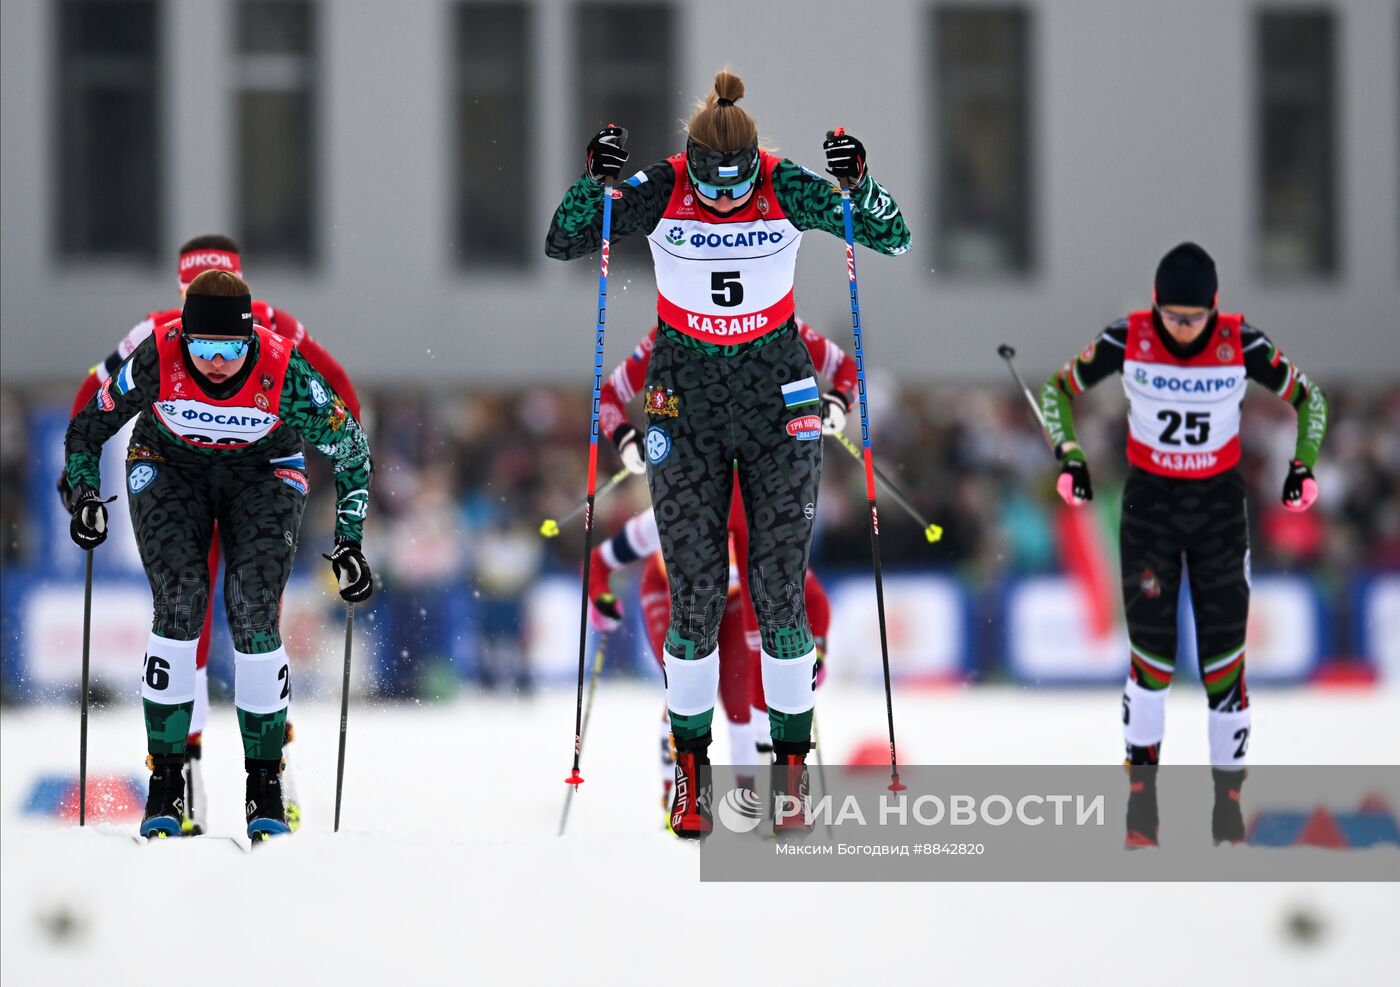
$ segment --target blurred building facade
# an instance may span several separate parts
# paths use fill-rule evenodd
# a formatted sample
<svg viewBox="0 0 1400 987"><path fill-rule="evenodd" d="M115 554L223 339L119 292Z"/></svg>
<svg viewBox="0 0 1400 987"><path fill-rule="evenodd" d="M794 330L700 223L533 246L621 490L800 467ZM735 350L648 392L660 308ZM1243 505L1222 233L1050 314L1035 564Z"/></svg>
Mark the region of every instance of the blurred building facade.
<svg viewBox="0 0 1400 987"><path fill-rule="evenodd" d="M681 120L721 65L743 74L765 144L816 167L825 130L843 123L867 143L873 172L898 195L915 235L910 257L861 259L870 357L919 378L990 379L1000 374L993 343L1011 339L1038 376L1110 319L1147 301L1153 264L1178 239L1198 239L1218 257L1225 306L1244 310L1316 374L1382 378L1400 371L1395 312L1400 309L1400 8L1377 0L1276 0L884 2L858 12L840 1L505 0L7 0L0 8L3 93L0 252L5 380L68 377L100 356L131 321L174 294L173 249L193 233L227 229L240 238L254 289L296 310L363 380L572 384L585 376L592 345L591 265L549 262L541 248L551 209L581 167L582 145L600 123L628 125L638 166L681 147ZM609 357L619 357L651 316L654 289L644 250L634 243L614 269ZM807 317L838 330L845 320L838 242L809 237L797 291Z"/></svg>

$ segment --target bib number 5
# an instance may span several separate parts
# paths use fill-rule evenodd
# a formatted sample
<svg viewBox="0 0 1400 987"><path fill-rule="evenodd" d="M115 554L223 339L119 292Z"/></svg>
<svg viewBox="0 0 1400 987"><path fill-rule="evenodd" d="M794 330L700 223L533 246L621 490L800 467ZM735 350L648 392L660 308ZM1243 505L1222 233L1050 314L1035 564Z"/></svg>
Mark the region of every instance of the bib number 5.
<svg viewBox="0 0 1400 987"><path fill-rule="evenodd" d="M743 286L740 280L741 272L735 271L721 272L723 271L712 272L711 284L712 298L715 304L725 307L736 307L742 303L744 296Z"/></svg>
<svg viewBox="0 0 1400 987"><path fill-rule="evenodd" d="M1210 430L1209 412L1188 412L1183 416L1180 412L1167 409L1158 412L1157 419L1166 423L1159 437L1162 444L1178 446L1184 441L1186 445L1199 446L1208 441ZM1178 432L1182 431L1184 425L1185 433L1178 439Z"/></svg>

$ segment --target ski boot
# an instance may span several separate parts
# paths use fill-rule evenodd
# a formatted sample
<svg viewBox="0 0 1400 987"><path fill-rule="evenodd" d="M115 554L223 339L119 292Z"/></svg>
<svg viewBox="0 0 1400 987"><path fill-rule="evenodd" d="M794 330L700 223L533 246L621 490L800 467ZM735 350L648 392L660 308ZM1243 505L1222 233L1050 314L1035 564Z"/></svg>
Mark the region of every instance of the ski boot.
<svg viewBox="0 0 1400 987"><path fill-rule="evenodd" d="M1240 801L1240 792L1245 775L1245 770L1223 770L1212 767L1212 777L1214 784L1214 803L1212 815L1212 836L1215 845L1244 843L1245 830Z"/></svg>
<svg viewBox="0 0 1400 987"><path fill-rule="evenodd" d="M254 845L276 836L289 834L291 829L286 820L281 783L281 760L244 758L247 774L245 810L247 823L247 836Z"/></svg>
<svg viewBox="0 0 1400 987"><path fill-rule="evenodd" d="M1125 849L1136 849L1158 846L1158 833L1159 823L1156 782L1157 778L1157 766L1153 764L1127 765L1129 777L1129 796L1126 817L1126 833L1124 843Z"/></svg>
<svg viewBox="0 0 1400 987"><path fill-rule="evenodd" d="M202 733L191 734L187 740L184 754L183 777L185 799L184 804L184 813L181 829L183 836L198 836L204 833L203 823L206 818L207 799L202 776Z"/></svg>
<svg viewBox="0 0 1400 987"><path fill-rule="evenodd" d="M181 836L182 824L185 813L184 801L183 754L147 756L147 765L151 772L147 802L139 831L140 835L150 840L173 838Z"/></svg>
<svg viewBox="0 0 1400 987"><path fill-rule="evenodd" d="M712 736L708 733L693 741L678 742L675 757L675 779L668 827L678 838L704 840L713 830L712 805L713 797L711 771L707 750Z"/></svg>
<svg viewBox="0 0 1400 987"><path fill-rule="evenodd" d="M292 763L289 759L289 748L295 738L294 728L288 719L285 729L282 759L282 790L286 820L291 832L296 832L301 825L302 815L298 791L297 777Z"/></svg>
<svg viewBox="0 0 1400 987"><path fill-rule="evenodd" d="M802 840L812 832L809 776L805 760L811 743L774 740L774 759L771 771L772 783L770 804L773 808L773 835L780 840Z"/></svg>

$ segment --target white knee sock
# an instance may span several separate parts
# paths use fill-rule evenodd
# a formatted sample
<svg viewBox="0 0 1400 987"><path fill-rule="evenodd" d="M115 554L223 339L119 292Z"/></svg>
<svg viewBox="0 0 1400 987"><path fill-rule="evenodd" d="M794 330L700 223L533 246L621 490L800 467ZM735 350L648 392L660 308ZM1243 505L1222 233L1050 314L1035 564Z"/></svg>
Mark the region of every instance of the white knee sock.
<svg viewBox="0 0 1400 987"><path fill-rule="evenodd" d="M1210 710L1208 716L1208 731L1211 763L1213 767L1225 769L1242 768L1246 765L1251 726L1251 708L1228 712Z"/></svg>
<svg viewBox="0 0 1400 987"><path fill-rule="evenodd" d="M1131 746L1144 747L1161 744L1164 736L1165 720L1165 704L1170 687L1160 690L1148 690L1129 679L1124 686L1124 714L1123 735L1126 743Z"/></svg>

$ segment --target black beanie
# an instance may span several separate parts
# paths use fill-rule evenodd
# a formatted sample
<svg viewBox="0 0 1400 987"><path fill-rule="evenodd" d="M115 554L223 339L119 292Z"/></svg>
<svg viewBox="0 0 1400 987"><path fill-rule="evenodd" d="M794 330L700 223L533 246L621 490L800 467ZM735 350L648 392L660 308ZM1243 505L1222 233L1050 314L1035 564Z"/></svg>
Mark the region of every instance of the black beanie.
<svg viewBox="0 0 1400 987"><path fill-rule="evenodd" d="M1175 305L1208 308L1215 307L1218 288L1216 268L1210 255L1196 243L1184 242L1175 247L1164 256L1158 266L1155 277L1155 301L1158 306Z"/></svg>

